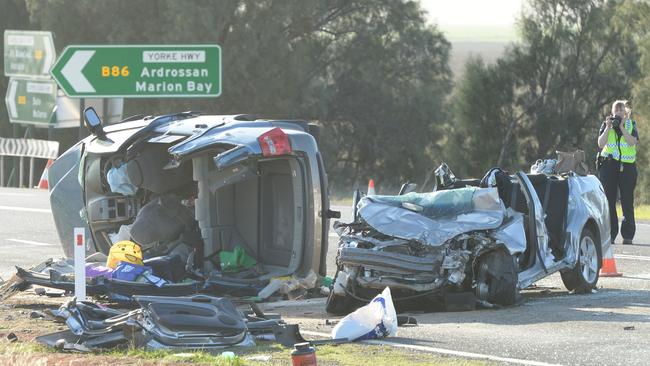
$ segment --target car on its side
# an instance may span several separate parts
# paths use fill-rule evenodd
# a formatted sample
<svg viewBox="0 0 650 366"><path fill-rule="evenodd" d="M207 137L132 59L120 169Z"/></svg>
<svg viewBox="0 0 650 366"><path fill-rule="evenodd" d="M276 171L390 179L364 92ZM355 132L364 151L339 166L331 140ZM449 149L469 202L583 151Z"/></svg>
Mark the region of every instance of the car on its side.
<svg viewBox="0 0 650 366"><path fill-rule="evenodd" d="M327 176L317 143L318 127L305 121L267 119L249 115L204 115L193 111L160 116L137 116L104 128L94 110L86 110L86 120L93 134L76 144L57 159L49 169L50 198L54 220L66 257L73 257L73 227L84 227L89 236L87 255L97 252L108 255L112 245L121 240L132 240L142 247L145 258L179 255L187 272L176 276L179 280L200 272L203 278L220 279L232 284L263 284L273 277L326 273L325 262L328 245L329 218L337 215L329 209ZM226 271L219 262L219 252L233 252L238 247L258 264L247 271ZM135 295L139 291L124 291Z"/></svg>

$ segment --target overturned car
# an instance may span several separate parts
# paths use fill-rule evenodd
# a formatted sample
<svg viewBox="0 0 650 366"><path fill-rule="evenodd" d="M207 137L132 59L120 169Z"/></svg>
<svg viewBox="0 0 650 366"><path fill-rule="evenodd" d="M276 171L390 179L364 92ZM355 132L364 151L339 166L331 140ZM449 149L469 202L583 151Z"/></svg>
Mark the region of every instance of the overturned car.
<svg viewBox="0 0 650 366"><path fill-rule="evenodd" d="M109 276L105 281L89 282L89 293L116 292L126 296L139 295L180 296L216 288L220 294L236 289L243 289L253 296L273 277L313 273L324 275L330 217L336 214L329 210L327 179L317 143L318 127L305 121L264 119L249 115L205 115L192 111L160 116L137 116L104 128L95 111L86 109L85 116L92 135L76 144L55 161L49 170L50 198L54 220L66 257L73 257L73 227L85 227L89 237L87 248L88 261L104 262L115 244L126 240L136 243L142 250L144 264L136 257L133 263L143 264L164 282L147 282L148 272L131 281ZM35 271L22 271L19 275L31 283L69 289L72 282L61 275L69 264L48 265Z"/></svg>
<svg viewBox="0 0 650 366"><path fill-rule="evenodd" d="M406 192L405 188L396 196L355 196L353 210L354 220L350 223L335 222L334 226L340 238L337 256L337 271L332 291L327 300L327 311L336 314L344 313L366 301L387 286L391 288L397 306L410 300L440 299L450 295L468 294L476 301L486 304L509 305L518 301L518 291L553 273L559 272L567 289L579 293L590 292L597 284L603 253L609 249L609 211L602 187L595 175L580 176L571 172L563 175L527 174L521 172L511 175L498 168L490 170L482 180L458 180L444 162L436 171L437 190L426 193Z"/></svg>

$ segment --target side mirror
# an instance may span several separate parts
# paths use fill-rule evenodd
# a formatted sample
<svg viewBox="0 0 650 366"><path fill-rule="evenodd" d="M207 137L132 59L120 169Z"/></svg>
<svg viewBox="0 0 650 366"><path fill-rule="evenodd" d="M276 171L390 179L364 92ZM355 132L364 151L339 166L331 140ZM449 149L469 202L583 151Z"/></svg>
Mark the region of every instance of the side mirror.
<svg viewBox="0 0 650 366"><path fill-rule="evenodd" d="M84 119L87 127L92 134L103 140L106 136L105 132L103 131L102 122L99 116L93 107L88 107L84 109Z"/></svg>

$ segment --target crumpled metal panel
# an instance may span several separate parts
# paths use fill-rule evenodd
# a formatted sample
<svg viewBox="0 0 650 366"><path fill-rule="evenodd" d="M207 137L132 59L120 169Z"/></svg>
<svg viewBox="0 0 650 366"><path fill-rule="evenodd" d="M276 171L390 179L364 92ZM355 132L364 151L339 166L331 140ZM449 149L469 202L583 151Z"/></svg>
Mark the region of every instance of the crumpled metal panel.
<svg viewBox="0 0 650 366"><path fill-rule="evenodd" d="M401 196L367 196L361 199L358 206L359 214L364 221L376 230L386 235L407 240L415 240L422 243L434 246L440 246L446 241L458 235L469 231L495 229L501 225L504 218L505 208L499 198L497 188L480 188L473 187L467 188L427 193L411 193ZM402 206L413 207L412 205L421 206L421 212L415 212Z"/></svg>
<svg viewBox="0 0 650 366"><path fill-rule="evenodd" d="M524 219L523 214L510 210L508 217L504 222L503 225L492 234L492 237L503 243L511 254L523 253L526 249L527 244L526 239L526 235L524 225Z"/></svg>

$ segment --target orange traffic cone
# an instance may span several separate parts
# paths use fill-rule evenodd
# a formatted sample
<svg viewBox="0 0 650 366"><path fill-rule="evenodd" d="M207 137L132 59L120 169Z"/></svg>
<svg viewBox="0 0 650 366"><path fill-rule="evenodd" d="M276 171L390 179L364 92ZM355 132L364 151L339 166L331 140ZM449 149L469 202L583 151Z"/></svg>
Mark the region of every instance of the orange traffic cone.
<svg viewBox="0 0 650 366"><path fill-rule="evenodd" d="M48 179L48 170L51 165L52 165L53 161L52 159L49 159L44 170L42 174L37 188L42 189L47 189L49 188Z"/></svg>
<svg viewBox="0 0 650 366"><path fill-rule="evenodd" d="M372 179L370 179L368 185L367 195L374 195L376 194L374 180Z"/></svg>
<svg viewBox="0 0 650 366"><path fill-rule="evenodd" d="M613 257L611 246L610 246L603 260L602 267L600 273L600 277L619 277L624 274L617 272L614 256Z"/></svg>

